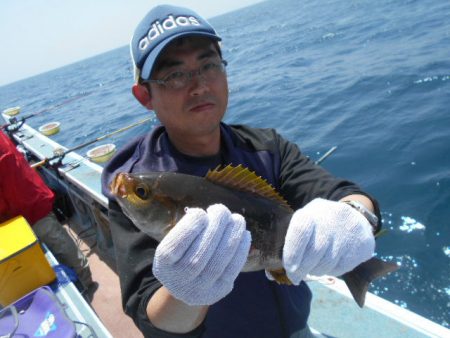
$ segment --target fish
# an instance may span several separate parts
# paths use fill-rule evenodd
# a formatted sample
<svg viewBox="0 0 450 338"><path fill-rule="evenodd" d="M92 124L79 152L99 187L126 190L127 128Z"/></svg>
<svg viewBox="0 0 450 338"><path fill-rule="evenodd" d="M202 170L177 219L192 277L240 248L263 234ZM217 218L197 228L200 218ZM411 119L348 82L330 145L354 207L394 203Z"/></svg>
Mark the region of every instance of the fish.
<svg viewBox="0 0 450 338"><path fill-rule="evenodd" d="M225 167L209 170L205 177L196 176L173 172L123 173L117 173L110 185L110 190L126 216L143 232L157 241L160 242L184 215L186 209L195 207L204 209L213 204L221 203L228 207L231 212L240 214L246 219L246 226L252 237L252 244L242 272L267 270L279 284L292 284L287 276L282 264L282 252L286 233L294 211L285 199L264 179L242 165L235 166L229 165ZM373 257L342 276L354 299L359 306L363 307L370 283L374 280L398 269L396 264Z"/></svg>

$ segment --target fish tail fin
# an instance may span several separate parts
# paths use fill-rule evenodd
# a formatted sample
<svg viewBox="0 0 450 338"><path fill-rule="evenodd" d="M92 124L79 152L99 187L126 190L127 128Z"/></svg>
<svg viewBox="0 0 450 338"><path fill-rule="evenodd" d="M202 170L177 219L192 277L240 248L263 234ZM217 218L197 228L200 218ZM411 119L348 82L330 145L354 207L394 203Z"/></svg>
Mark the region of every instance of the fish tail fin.
<svg viewBox="0 0 450 338"><path fill-rule="evenodd" d="M356 268L342 276L354 299L361 308L364 306L365 298L369 285L373 280L386 275L391 272L396 271L399 267L397 264L384 261L374 257L371 258L371 259L357 266Z"/></svg>

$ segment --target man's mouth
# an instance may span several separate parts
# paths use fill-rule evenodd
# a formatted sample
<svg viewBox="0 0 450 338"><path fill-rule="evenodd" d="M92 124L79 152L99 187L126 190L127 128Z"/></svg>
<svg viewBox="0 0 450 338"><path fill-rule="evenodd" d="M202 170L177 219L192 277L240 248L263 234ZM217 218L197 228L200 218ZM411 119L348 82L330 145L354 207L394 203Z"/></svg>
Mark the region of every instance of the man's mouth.
<svg viewBox="0 0 450 338"><path fill-rule="evenodd" d="M214 104L210 102L204 102L195 105L190 108L189 111L194 112L201 112L209 110L214 107Z"/></svg>

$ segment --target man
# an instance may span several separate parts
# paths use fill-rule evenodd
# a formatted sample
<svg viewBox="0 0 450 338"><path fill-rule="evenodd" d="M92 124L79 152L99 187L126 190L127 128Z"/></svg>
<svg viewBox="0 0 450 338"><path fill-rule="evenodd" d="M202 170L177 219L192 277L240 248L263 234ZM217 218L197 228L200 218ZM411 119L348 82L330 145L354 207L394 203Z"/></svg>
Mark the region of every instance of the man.
<svg viewBox="0 0 450 338"><path fill-rule="evenodd" d="M105 167L102 179L103 192L109 199L111 228L121 283L124 311L132 317L146 337L306 337L311 334L307 326L311 297L310 291L303 281L306 275L341 275L371 257L374 251L373 229L379 229L379 222L371 218L373 225L359 212L344 201L353 201L368 214L379 212L376 202L352 183L335 178L302 155L296 145L285 140L273 130L254 129L244 126L232 126L221 122L227 108L228 94L226 71L219 44L220 38L206 20L189 9L170 6L158 6L151 10L137 27L131 42L131 52L135 69L135 84L131 91L142 105L155 112L162 125L124 147ZM263 271L240 273L248 254L251 238L242 215L232 214L225 205L214 205L204 210L192 207L159 244L142 232L123 214L108 187L118 172L170 171L202 176L210 169L230 164L245 166L267 180L289 203L296 211L290 223L283 248L283 265L293 285L280 285Z"/></svg>
<svg viewBox="0 0 450 338"><path fill-rule="evenodd" d="M22 214L32 228L38 239L47 245L59 262L71 268L75 271L87 297L91 297L93 292L97 285L93 282L91 273L87 259L67 232L58 221L52 211L55 195L46 185L40 176L29 165L24 157L6 135L0 131L0 223Z"/></svg>

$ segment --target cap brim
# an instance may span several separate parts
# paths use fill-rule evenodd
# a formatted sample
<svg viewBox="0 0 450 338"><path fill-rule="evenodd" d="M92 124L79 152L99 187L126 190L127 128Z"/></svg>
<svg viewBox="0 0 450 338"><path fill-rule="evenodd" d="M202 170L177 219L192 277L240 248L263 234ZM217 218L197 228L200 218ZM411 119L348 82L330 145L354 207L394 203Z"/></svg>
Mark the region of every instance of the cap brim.
<svg viewBox="0 0 450 338"><path fill-rule="evenodd" d="M203 36L208 37L216 41L221 41L220 37L216 35L204 32L198 31L191 31L187 32L183 32L172 36L168 38L163 41L149 53L143 66L141 70L140 77L144 80L148 80L152 72L155 62L159 56L166 46L174 40L181 37L186 36Z"/></svg>

